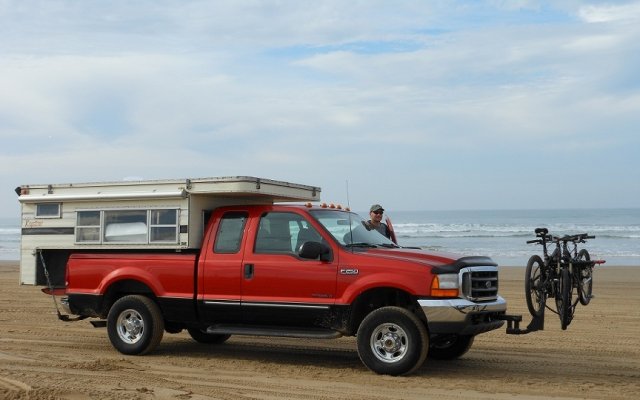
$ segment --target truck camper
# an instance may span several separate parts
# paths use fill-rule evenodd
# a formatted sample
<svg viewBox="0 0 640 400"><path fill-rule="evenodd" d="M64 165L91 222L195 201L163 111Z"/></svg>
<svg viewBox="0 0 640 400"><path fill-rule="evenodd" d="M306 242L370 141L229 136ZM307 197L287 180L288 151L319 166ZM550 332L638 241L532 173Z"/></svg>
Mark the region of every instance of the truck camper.
<svg viewBox="0 0 640 400"><path fill-rule="evenodd" d="M227 205L272 204L276 202L315 201L320 200L320 188L279 181L242 176L232 177L200 178L191 179L24 185L16 189L21 205L21 239L20 280L22 284L37 285L47 285L46 278L41 264L43 259L56 286L64 285L65 266L70 253L81 251L164 251L183 252L196 251L200 248L206 223L214 209Z"/></svg>
<svg viewBox="0 0 640 400"><path fill-rule="evenodd" d="M171 334L186 330L196 342L221 344L232 335L249 335L299 337L308 340L355 336L359 357L367 368L379 374L400 375L412 373L428 358L449 359L460 357L470 349L476 335L499 328L514 318L506 315L506 301L500 296L497 264L487 256L465 256L401 247L370 227L362 217L347 208L319 203L321 188L254 177L224 177L196 179L68 184L24 185L16 189L22 209L21 284L46 286L46 292L60 297L67 315L57 314L64 321L90 318L94 327L106 327L110 343L123 354L140 355L154 351L165 333Z"/></svg>

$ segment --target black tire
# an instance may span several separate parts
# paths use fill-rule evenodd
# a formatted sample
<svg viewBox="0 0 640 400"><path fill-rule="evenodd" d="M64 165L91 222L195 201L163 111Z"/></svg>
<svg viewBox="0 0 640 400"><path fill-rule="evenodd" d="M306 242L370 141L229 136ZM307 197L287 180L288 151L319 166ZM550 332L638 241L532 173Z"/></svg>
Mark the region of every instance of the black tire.
<svg viewBox="0 0 640 400"><path fill-rule="evenodd" d="M429 350L428 357L429 358L440 360L449 360L458 358L468 352L474 341L474 335L452 335L441 341L432 342Z"/></svg>
<svg viewBox="0 0 640 400"><path fill-rule="evenodd" d="M544 264L541 258L537 255L532 255L528 261L525 274L525 287L526 301L529 312L534 317L540 317L543 313L546 301L546 291L544 290L544 286L546 279L544 272Z"/></svg>
<svg viewBox="0 0 640 400"><path fill-rule="evenodd" d="M107 320L107 329L109 338L113 346L123 354L132 355L142 355L150 352L156 348L162 339L164 331L164 321L159 307L154 301L147 297L139 295L128 295L117 300L110 309Z"/></svg>
<svg viewBox="0 0 640 400"><path fill-rule="evenodd" d="M188 327L187 330L190 336L197 342L205 344L219 344L223 343L232 336L229 334L209 334L205 330L195 327Z"/></svg>
<svg viewBox="0 0 640 400"><path fill-rule="evenodd" d="M573 317L572 296L572 279L571 274L568 268L562 268L560 275L559 288L560 292L556 297L556 304L561 323L562 330L566 330Z"/></svg>
<svg viewBox="0 0 640 400"><path fill-rule="evenodd" d="M364 318L359 327L357 334L357 341L358 353L365 366L376 373L396 376L409 374L421 366L426 359L429 347L429 340L425 324L409 311L399 307L384 307L373 311Z"/></svg>
<svg viewBox="0 0 640 400"><path fill-rule="evenodd" d="M587 266L589 267L580 268L577 273L578 282L578 294L579 300L582 305L588 305L590 301L592 296L593 280L593 266ZM585 249L581 249L578 253L577 260L582 262L591 260L588 251Z"/></svg>

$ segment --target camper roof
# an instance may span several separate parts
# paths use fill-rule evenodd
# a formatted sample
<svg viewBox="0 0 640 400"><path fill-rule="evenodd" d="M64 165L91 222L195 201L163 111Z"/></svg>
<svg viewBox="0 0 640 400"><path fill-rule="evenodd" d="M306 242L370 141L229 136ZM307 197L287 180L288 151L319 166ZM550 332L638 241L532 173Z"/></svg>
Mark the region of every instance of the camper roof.
<svg viewBox="0 0 640 400"><path fill-rule="evenodd" d="M234 177L221 177L178 179L79 183L23 185L17 189L19 196L19 201L24 203L35 202L50 202L94 200L109 200L173 198L186 197L191 195L214 196L234 196L267 197L274 202L301 201L319 201L321 188L287 182L246 176L236 176Z"/></svg>

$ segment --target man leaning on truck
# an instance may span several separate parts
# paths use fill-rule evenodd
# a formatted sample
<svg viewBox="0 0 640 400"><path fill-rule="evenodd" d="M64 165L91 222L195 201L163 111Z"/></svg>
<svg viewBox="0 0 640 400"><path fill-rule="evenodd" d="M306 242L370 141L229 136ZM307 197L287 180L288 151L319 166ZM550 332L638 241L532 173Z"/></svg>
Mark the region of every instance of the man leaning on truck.
<svg viewBox="0 0 640 400"><path fill-rule="evenodd" d="M384 236L391 239L391 233L389 227L384 223L382 221L384 210L382 206L378 204L375 204L370 207L370 219L368 222L369 228L376 230Z"/></svg>

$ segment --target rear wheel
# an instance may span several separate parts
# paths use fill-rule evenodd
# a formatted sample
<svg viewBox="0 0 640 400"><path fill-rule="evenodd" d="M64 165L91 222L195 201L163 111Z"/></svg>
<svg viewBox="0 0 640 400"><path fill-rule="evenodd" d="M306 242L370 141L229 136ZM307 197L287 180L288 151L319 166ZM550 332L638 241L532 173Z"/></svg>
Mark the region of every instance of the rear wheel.
<svg viewBox="0 0 640 400"><path fill-rule="evenodd" d="M109 338L113 346L123 354L132 355L142 355L155 349L162 339L164 331L164 321L160 310L157 304L147 297L139 295L128 295L117 300L110 309L107 320L107 329Z"/></svg>
<svg viewBox="0 0 640 400"><path fill-rule="evenodd" d="M398 307L383 307L372 312L364 318L357 332L357 341L358 353L363 363L371 370L379 374L398 375L408 374L414 371L424 363L429 347L429 341L425 325L412 313L405 309Z"/></svg>
<svg viewBox="0 0 640 400"><path fill-rule="evenodd" d="M544 275L544 264L540 256L534 255L528 261L525 274L525 285L526 301L528 309L531 315L535 317L541 316L544 310L546 299L546 294L544 289L544 285L546 278Z"/></svg>
<svg viewBox="0 0 640 400"><path fill-rule="evenodd" d="M200 343L209 344L220 344L224 342L232 336L228 334L209 334L205 330L198 328L187 328L189 335L196 341Z"/></svg>
<svg viewBox="0 0 640 400"><path fill-rule="evenodd" d="M440 360L447 360L459 358L467 352L471 347L474 341L474 335L452 335L443 340L439 340L431 345L427 357Z"/></svg>
<svg viewBox="0 0 640 400"><path fill-rule="evenodd" d="M590 301L592 296L593 274L593 266L586 266L580 268L577 275L578 279L578 292L579 300L582 305L588 305ZM577 260L585 264L591 260L588 252L585 248L579 251L577 256Z"/></svg>

